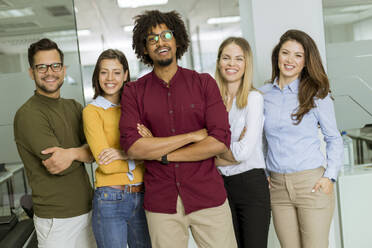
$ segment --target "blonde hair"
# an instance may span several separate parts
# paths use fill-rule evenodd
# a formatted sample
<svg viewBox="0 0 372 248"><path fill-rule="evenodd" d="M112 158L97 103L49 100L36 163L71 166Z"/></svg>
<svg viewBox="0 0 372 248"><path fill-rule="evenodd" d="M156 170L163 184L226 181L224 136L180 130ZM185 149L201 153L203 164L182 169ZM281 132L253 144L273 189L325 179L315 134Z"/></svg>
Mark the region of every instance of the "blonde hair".
<svg viewBox="0 0 372 248"><path fill-rule="evenodd" d="M244 38L238 37L229 37L222 42L218 50L218 54L216 63L215 80L216 80L225 106L227 106L228 92L227 82L226 81L221 74L219 67L219 63L221 58L222 52L225 47L230 44L235 44L239 46L242 50L244 54L245 61L245 65L243 77L237 93L236 100L237 107L240 109L246 107L248 100L248 95L250 91L255 90L252 83L253 79L253 57L251 48L248 42Z"/></svg>

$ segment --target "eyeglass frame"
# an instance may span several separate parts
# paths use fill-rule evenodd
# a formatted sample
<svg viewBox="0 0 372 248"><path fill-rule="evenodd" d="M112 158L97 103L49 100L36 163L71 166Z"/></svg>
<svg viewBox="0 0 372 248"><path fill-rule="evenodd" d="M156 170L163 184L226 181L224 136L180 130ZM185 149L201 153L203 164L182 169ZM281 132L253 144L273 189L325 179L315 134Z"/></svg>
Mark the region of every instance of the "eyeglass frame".
<svg viewBox="0 0 372 248"><path fill-rule="evenodd" d="M168 42L172 40L174 36L173 30L165 30L160 33L158 34L151 33L146 36L145 41L152 45L157 44L159 42L160 38L165 42ZM156 42L152 43L148 41L148 36L150 36L151 35L155 35L153 36L158 37L158 41L157 39ZM162 34L166 32L167 32L171 34L171 38L168 40L164 37L163 39Z"/></svg>
<svg viewBox="0 0 372 248"><path fill-rule="evenodd" d="M46 64L37 64L33 66L33 70L34 69L39 73L47 73L49 69L49 68L54 72L61 72L63 68L63 63L59 62L58 63ZM40 71L39 72L38 66L46 66L46 70L44 72ZM52 66L58 64L61 66L59 70L54 70Z"/></svg>

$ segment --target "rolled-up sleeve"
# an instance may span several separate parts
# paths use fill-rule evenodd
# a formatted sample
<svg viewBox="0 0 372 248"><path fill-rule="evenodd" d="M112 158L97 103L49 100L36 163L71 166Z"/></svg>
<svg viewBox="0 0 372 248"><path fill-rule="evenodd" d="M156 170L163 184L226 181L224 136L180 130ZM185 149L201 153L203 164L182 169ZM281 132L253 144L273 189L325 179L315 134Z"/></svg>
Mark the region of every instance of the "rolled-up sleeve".
<svg viewBox="0 0 372 248"><path fill-rule="evenodd" d="M231 136L230 129L228 119L228 114L225 106L222 100L216 81L212 77L207 74L201 74L204 76L204 80L206 87L205 95L206 99L206 110L205 115L206 123L206 127L208 131L208 135L212 137L225 144L229 149Z"/></svg>
<svg viewBox="0 0 372 248"><path fill-rule="evenodd" d="M325 172L324 177L336 179L339 171L343 163L343 142L339 131L337 127L335 116L334 107L331 97L329 95L323 99L316 100L316 114L317 114L320 127L324 136L324 139L326 143L327 167Z"/></svg>
<svg viewBox="0 0 372 248"><path fill-rule="evenodd" d="M127 152L134 142L135 142L142 137L137 130L137 123L141 123L138 101L137 102L135 91L135 87L134 83L127 83L124 88L121 99L121 114L119 126L120 132L120 143L125 152Z"/></svg>

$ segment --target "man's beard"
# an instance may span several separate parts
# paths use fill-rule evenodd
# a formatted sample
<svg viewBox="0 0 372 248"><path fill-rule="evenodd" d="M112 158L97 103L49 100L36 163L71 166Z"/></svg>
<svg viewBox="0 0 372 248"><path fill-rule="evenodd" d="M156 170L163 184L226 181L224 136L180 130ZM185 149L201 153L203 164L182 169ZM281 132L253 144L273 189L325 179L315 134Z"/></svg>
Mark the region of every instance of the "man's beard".
<svg viewBox="0 0 372 248"><path fill-rule="evenodd" d="M64 82L63 80L59 82L58 81L57 87L53 89L48 89L42 82L41 84L41 80L44 80L42 79L40 80L35 80L35 81L37 88L38 88L45 93L50 94L52 94L58 91L62 86Z"/></svg>
<svg viewBox="0 0 372 248"><path fill-rule="evenodd" d="M168 58L170 59L162 60L158 60L157 63L158 65L164 67L168 66L173 62L173 58Z"/></svg>

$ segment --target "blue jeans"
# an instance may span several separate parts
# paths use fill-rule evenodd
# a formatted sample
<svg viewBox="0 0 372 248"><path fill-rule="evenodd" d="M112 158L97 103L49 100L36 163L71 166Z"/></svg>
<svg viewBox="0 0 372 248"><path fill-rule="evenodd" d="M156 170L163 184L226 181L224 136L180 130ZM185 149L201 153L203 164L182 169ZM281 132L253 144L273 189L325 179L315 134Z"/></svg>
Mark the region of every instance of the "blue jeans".
<svg viewBox="0 0 372 248"><path fill-rule="evenodd" d="M95 190L93 201L93 212L92 219L94 235L98 246L98 248L127 248L127 242L130 248L149 248L151 245L146 219L143 207L143 199L144 193L130 193L123 190L111 188L112 187L100 187Z"/></svg>

